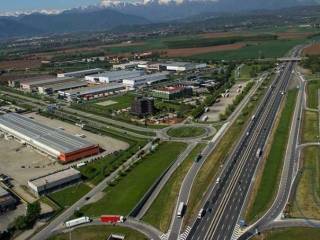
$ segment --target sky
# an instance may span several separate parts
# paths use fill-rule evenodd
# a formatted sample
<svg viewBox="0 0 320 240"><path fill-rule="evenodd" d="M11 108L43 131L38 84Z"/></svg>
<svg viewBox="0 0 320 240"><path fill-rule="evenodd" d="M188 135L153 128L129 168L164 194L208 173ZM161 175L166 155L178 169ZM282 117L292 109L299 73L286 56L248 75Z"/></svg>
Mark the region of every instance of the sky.
<svg viewBox="0 0 320 240"><path fill-rule="evenodd" d="M39 10L48 9L53 10L51 9L59 10L72 8L76 7L92 5L101 3L100 2L100 0L0 0L0 12L5 12L28 11Z"/></svg>

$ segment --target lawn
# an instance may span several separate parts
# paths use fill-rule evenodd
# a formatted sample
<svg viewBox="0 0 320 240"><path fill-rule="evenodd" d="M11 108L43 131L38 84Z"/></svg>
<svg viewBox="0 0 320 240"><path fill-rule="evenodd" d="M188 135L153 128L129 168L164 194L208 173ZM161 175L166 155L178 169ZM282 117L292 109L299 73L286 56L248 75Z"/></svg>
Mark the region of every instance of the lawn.
<svg viewBox="0 0 320 240"><path fill-rule="evenodd" d="M143 218L143 222L144 221L154 226L164 232L167 232L170 226L171 221L182 182L183 182L184 178L192 165L195 159L200 153L203 149L205 145L203 144L198 144L191 152L189 155L174 173L161 191L158 196L149 209L146 214Z"/></svg>
<svg viewBox="0 0 320 240"><path fill-rule="evenodd" d="M285 107L281 114L280 120L275 132L271 148L266 160L261 179L257 186L257 190L252 197L253 201L250 203L246 213L246 218L247 222L251 222L267 210L275 196L277 190L278 182L281 172L289 135L292 117L294 111L297 94L297 90L292 90L288 92Z"/></svg>
<svg viewBox="0 0 320 240"><path fill-rule="evenodd" d="M116 226L91 226L87 227L84 227L73 230L71 233L65 233L49 238L49 240L68 240L72 239L83 240L104 240L112 234L118 234L125 235L125 239L128 240L147 240L148 238L142 234L134 230L128 228Z"/></svg>
<svg viewBox="0 0 320 240"><path fill-rule="evenodd" d="M319 121L318 116L320 115L316 112L309 111L305 111L304 114L303 125L302 138L302 142L304 143L311 142L315 142L319 140Z"/></svg>
<svg viewBox="0 0 320 240"><path fill-rule="evenodd" d="M91 190L91 188L87 185L83 183L79 183L79 184L66 188L56 192L54 192L48 195L49 198L51 199L61 207L64 208L71 206L73 204Z"/></svg>
<svg viewBox="0 0 320 240"><path fill-rule="evenodd" d="M302 175L299 176L299 181L297 189L294 200L292 203L292 208L290 212L290 216L293 217L305 218L320 219L320 203L319 196L320 191L319 182L320 177L319 175L320 165L319 167L320 154L319 147L312 146L314 147L308 147L303 150L302 158L303 162Z"/></svg>
<svg viewBox="0 0 320 240"><path fill-rule="evenodd" d="M318 104L319 106L318 99L318 91L320 88L320 81L318 80L311 80L313 81L308 81L307 88L308 98L307 103L309 108L318 109Z"/></svg>
<svg viewBox="0 0 320 240"><path fill-rule="evenodd" d="M320 238L320 229L318 228L308 228L298 227L296 228L290 228L279 230L270 231L262 234L259 236L254 237L252 240L319 240Z"/></svg>
<svg viewBox="0 0 320 240"><path fill-rule="evenodd" d="M236 50L220 52L197 55L191 57L191 59L208 61L206 60L224 60L228 61L237 60L251 59L268 58L276 58L284 56L287 52L295 46L302 43L304 40L274 40L272 41L261 42L255 43L248 43L246 47Z"/></svg>
<svg viewBox="0 0 320 240"><path fill-rule="evenodd" d="M167 132L169 136L179 138L185 138L198 137L204 135L206 132L205 128L199 127L183 126L181 127L173 128L171 129Z"/></svg>
<svg viewBox="0 0 320 240"><path fill-rule="evenodd" d="M265 80L262 86L252 98L250 102L246 106L241 113L237 120L228 130L223 137L219 142L212 154L210 155L201 168L197 176L193 185L188 203L188 207L185 216L185 224L189 224L192 217L196 215L200 207L201 202L201 198L198 197L203 195L207 190L210 185L214 180L218 171L220 165L224 163L234 144L240 136L247 122L250 118L257 105L257 102L261 99L266 88L269 84L271 77Z"/></svg>
<svg viewBox="0 0 320 240"><path fill-rule="evenodd" d="M175 161L180 153L186 148L186 144L177 142L174 143L170 142L165 142L160 144L156 150L152 153L143 158L140 162L129 171L125 172L122 177L120 177L114 186L110 186L105 189L105 194L103 198L94 204L90 204L81 209L82 212L90 216L98 216L102 214L117 214L128 215L147 191L161 174L166 170L171 163Z"/></svg>

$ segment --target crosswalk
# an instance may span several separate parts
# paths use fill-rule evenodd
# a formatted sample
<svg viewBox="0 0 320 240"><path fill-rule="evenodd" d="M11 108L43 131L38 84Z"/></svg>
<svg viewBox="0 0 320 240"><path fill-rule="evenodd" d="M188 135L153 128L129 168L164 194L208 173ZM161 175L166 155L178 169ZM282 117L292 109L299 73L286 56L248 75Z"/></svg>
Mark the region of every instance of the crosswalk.
<svg viewBox="0 0 320 240"><path fill-rule="evenodd" d="M236 224L235 228L232 235L231 240L236 240L242 235L243 231L241 229L239 224Z"/></svg>
<svg viewBox="0 0 320 240"><path fill-rule="evenodd" d="M162 234L160 237L161 240L168 240L169 236L169 233L165 233L167 234Z"/></svg>
<svg viewBox="0 0 320 240"><path fill-rule="evenodd" d="M191 227L189 226L188 225L184 233L180 234L179 236L179 240L186 240L191 230Z"/></svg>

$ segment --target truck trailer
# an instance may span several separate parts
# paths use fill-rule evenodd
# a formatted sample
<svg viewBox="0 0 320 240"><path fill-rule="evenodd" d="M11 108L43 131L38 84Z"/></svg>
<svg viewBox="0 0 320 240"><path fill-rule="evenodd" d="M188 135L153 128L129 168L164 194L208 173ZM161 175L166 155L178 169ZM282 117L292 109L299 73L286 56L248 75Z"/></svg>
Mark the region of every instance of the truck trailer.
<svg viewBox="0 0 320 240"><path fill-rule="evenodd" d="M104 223L121 223L125 221L125 218L123 216L117 215L103 215L100 217L100 221Z"/></svg>
<svg viewBox="0 0 320 240"><path fill-rule="evenodd" d="M85 216L83 217L82 217L75 219L65 222L65 226L69 228L79 225L91 222L91 219L89 217Z"/></svg>

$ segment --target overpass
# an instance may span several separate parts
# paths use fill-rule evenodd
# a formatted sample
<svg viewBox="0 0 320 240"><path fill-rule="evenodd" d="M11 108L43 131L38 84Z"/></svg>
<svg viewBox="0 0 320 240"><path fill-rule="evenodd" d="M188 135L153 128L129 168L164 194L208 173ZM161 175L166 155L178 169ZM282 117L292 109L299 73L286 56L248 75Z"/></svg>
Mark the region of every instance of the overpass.
<svg viewBox="0 0 320 240"><path fill-rule="evenodd" d="M281 58L276 59L281 62L298 62L302 60L302 58L300 57L285 57Z"/></svg>

